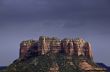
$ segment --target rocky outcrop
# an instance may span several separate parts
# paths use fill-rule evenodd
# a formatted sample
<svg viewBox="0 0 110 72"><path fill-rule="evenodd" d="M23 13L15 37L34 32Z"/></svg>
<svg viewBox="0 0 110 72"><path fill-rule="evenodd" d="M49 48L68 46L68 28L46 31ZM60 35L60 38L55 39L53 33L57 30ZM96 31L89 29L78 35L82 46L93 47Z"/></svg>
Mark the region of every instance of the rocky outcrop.
<svg viewBox="0 0 110 72"><path fill-rule="evenodd" d="M22 57L26 58L24 57L27 57L29 50L30 50L34 47L37 51L35 52L42 55L47 53L51 51L53 53L58 53L62 52L69 56L75 55L76 56L84 56L88 58L92 58L92 52L90 43L89 43L85 41L81 38L71 39L65 39L61 40L57 38L53 37L51 38L44 36L42 36L38 39L40 40L32 40L22 41L20 45L20 58Z"/></svg>
<svg viewBox="0 0 110 72"><path fill-rule="evenodd" d="M2 72L106 72L106 69L104 68L102 68L95 64L93 60L93 57L91 45L90 43L86 41L81 38L70 39L66 38L61 40L55 37L50 38L45 36L41 36L40 35L39 40L30 40L22 41L20 44L20 49L19 58L16 60L4 71Z"/></svg>
<svg viewBox="0 0 110 72"><path fill-rule="evenodd" d="M40 35L39 40L32 40L22 41L20 45L20 54L19 58L25 59L28 58L33 52L36 56L41 55L45 55L49 53L50 52L54 54L61 53L62 53L66 56L67 62L68 64L73 65L75 64L72 61L72 60L77 58L78 59L79 57L80 61L78 62L77 60L78 64L78 67L83 70L92 70L93 68L93 71L96 66L95 64L91 65L93 64L88 63L88 59L90 61L94 61L92 60L93 58L93 57L91 45L90 43L86 41L81 38L69 39L66 38L61 40L55 37L50 38L45 36L41 36ZM52 70L55 70L56 68L55 66L59 67L58 66L57 63L50 68L50 72L52 71L53 72ZM59 70L55 71L56 72L59 72L57 71Z"/></svg>

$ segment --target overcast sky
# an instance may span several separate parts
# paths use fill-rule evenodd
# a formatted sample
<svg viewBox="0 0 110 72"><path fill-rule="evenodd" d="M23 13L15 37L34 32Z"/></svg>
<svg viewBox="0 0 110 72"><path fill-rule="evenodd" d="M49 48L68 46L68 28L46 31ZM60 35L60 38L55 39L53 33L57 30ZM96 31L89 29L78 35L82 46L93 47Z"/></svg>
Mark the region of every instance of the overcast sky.
<svg viewBox="0 0 110 72"><path fill-rule="evenodd" d="M43 35L50 36L50 37L55 36L62 39L66 37L71 38L81 37L92 44L93 51L94 55L94 61L97 62L102 62L108 65L110 65L110 0L0 0L0 65L7 65L11 64L14 60L18 58L19 54L19 44L22 40L33 39L37 40L39 36Z"/></svg>

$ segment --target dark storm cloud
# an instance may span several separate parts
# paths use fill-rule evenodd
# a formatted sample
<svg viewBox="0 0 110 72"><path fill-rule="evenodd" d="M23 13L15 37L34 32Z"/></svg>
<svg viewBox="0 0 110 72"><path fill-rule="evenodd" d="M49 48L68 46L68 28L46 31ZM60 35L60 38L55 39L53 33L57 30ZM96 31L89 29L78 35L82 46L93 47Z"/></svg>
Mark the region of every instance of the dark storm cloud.
<svg viewBox="0 0 110 72"><path fill-rule="evenodd" d="M107 20L109 21L110 19L110 7L109 2L108 0L104 1L106 0L97 0L87 1L89 0L78 1L68 0L70 1L64 0L57 1L55 0L35 0L37 1L33 0L13 0L7 1L9 0L3 0L2 4L2 8L0 10L1 10L0 15L0 22L19 22L19 23L21 22L25 22L25 21L29 22L38 21L36 22L40 21L47 20L53 21L51 20L60 20L65 21L65 24L64 22L62 26L63 28L67 28L71 29L69 28L81 27L86 26L87 28L88 24L87 21L89 20L94 22L95 20L99 20L101 19L102 21ZM95 24L91 24L97 27L101 25L100 24L96 24L96 21ZM48 24L49 23L45 24L48 25ZM106 22L104 23L106 24ZM2 24L4 23L0 23ZM89 25L91 25L90 23ZM104 25L103 23L102 25ZM106 27L106 25L104 26Z"/></svg>
<svg viewBox="0 0 110 72"><path fill-rule="evenodd" d="M16 20L20 21L27 20L31 21L35 20L52 19L79 19L80 17L80 20L86 19L103 18L108 18L110 16L109 11L110 13L109 5L108 7L109 3L106 1L102 1L100 0L100 2L98 1L92 0L94 1L86 1L88 0L81 1L77 1L69 0L71 1L64 0L59 1L49 0L44 1L38 0L37 1L33 0L29 1L31 0L9 0L11 1L4 0L3 5L3 6L0 10L4 10L0 12L1 16L2 17L0 17L2 21L6 19L7 20L11 21L15 20L16 22Z"/></svg>
<svg viewBox="0 0 110 72"><path fill-rule="evenodd" d="M102 33L107 33L105 32L109 30L110 15L110 1L108 0L90 0L92 1L85 0L81 1L83 0L76 1L72 0L66 1L68 0L1 0L0 15L0 23L1 25L5 25L4 22L15 22L16 25L16 21L17 22L21 23L26 21L27 22L34 22L38 25L39 25L38 22L40 21L45 22L45 20L49 21L49 23L45 23L41 24L44 26L46 25L50 25L50 23L52 23L56 21L58 22L58 20L63 21L61 24L62 27L67 29L79 27L91 27L89 28L93 27L95 31L96 30L102 30ZM88 21L92 22L94 23L88 23ZM60 23L56 23L57 25ZM106 29L104 28L107 27ZM100 26L101 25L103 26Z"/></svg>

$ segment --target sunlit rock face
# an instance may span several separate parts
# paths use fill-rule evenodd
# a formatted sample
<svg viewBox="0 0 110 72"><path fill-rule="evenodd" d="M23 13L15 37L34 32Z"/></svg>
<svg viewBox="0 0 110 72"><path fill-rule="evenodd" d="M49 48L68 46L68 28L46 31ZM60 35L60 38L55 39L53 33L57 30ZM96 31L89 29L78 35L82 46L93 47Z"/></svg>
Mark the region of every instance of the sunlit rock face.
<svg viewBox="0 0 110 72"><path fill-rule="evenodd" d="M30 40L22 41L20 44L20 49L19 58L16 60L5 70L2 72L106 72L106 69L100 67L94 63L93 58L92 50L91 45L90 43L86 41L81 38L77 38L71 39L67 38L61 39L54 37L40 36L38 40Z"/></svg>
<svg viewBox="0 0 110 72"><path fill-rule="evenodd" d="M37 46L36 47L37 52L36 50L36 53L39 52L39 54L44 55L42 54L47 54L49 52L56 53L60 53L61 51L67 55L70 56L74 55L77 56L84 56L88 58L92 58L92 52L90 43L89 43L85 41L81 38L69 39L66 38L61 40L55 37L50 38L45 36L42 36L38 39L40 40L32 40L22 41L20 45L20 57L26 57L28 55L28 51L32 49L36 43Z"/></svg>

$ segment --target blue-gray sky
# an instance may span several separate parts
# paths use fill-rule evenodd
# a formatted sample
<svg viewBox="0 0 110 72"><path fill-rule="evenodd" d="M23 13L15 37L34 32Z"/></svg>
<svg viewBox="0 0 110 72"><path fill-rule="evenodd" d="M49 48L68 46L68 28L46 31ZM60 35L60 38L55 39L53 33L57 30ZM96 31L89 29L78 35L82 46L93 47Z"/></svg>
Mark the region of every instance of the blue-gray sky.
<svg viewBox="0 0 110 72"><path fill-rule="evenodd" d="M39 36L43 35L50 36L50 37L55 36L62 39L65 37L73 38L80 37L84 38L84 39L92 44L94 56L94 61L97 62L102 62L108 65L110 65L110 20L110 0L0 0L0 65L8 65L14 61L19 55L19 44L22 40L33 39L37 40Z"/></svg>

